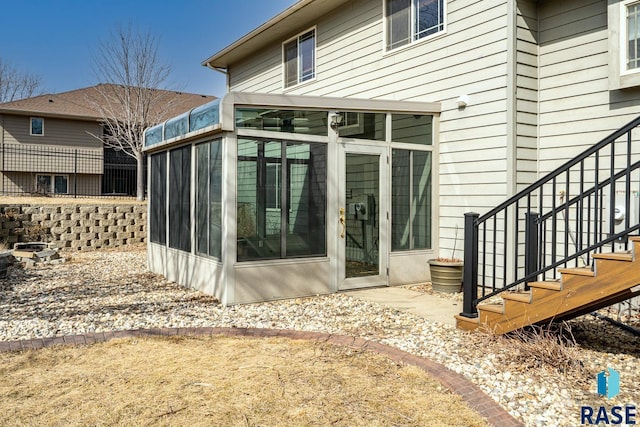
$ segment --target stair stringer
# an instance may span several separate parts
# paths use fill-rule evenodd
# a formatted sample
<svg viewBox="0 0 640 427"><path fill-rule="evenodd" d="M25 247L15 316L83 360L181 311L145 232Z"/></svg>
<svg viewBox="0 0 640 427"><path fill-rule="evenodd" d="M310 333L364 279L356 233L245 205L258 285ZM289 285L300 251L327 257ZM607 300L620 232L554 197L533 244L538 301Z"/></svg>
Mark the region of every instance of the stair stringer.
<svg viewBox="0 0 640 427"><path fill-rule="evenodd" d="M631 254L594 255L594 269L559 269L561 276L560 282L538 282L530 283L531 291L512 293L506 292L502 298L502 307L498 304L478 304L478 319L466 319L458 317L457 325L462 329L471 330L478 328L497 334L503 334L530 325L544 323L553 320L563 320L570 319L630 298L640 295L640 245L640 237L630 237L633 248Z"/></svg>

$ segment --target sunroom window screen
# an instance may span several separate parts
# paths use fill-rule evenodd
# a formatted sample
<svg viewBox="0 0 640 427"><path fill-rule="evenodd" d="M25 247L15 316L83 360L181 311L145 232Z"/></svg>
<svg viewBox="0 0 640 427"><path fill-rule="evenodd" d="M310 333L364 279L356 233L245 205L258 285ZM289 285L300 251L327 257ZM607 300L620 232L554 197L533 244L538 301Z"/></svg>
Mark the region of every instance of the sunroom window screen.
<svg viewBox="0 0 640 427"><path fill-rule="evenodd" d="M191 145L169 151L169 247L188 252L191 252L191 224L190 213Z"/></svg>
<svg viewBox="0 0 640 427"><path fill-rule="evenodd" d="M432 153L428 151L416 151L392 149L392 250L396 251L420 249L431 249L432 195L432 175L431 171L432 161Z"/></svg>
<svg viewBox="0 0 640 427"><path fill-rule="evenodd" d="M167 179L166 152L161 152L150 156L151 167L150 206L150 239L152 243L166 244L166 189Z"/></svg>
<svg viewBox="0 0 640 427"><path fill-rule="evenodd" d="M627 69L634 69L640 67L640 2L627 7L627 30L628 52L628 56Z"/></svg>
<svg viewBox="0 0 640 427"><path fill-rule="evenodd" d="M222 153L220 141L213 141L196 145L196 152L197 171L196 180L196 253L221 259L221 243L222 211L221 207L222 197Z"/></svg>
<svg viewBox="0 0 640 427"><path fill-rule="evenodd" d="M237 217L238 261L309 256L326 255L325 233L326 189L326 145L322 144L246 139L239 139L238 144Z"/></svg>

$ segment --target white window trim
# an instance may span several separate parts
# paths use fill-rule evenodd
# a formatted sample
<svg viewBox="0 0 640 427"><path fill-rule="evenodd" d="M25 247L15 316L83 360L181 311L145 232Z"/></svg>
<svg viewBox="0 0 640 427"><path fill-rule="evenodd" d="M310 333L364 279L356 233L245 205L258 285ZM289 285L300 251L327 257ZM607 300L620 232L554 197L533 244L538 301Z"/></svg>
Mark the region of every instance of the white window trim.
<svg viewBox="0 0 640 427"><path fill-rule="evenodd" d="M282 86L284 90L289 90L314 81L317 79L317 45L318 37L317 26L312 27L307 29L284 41L281 46L282 82ZM313 66L314 70L314 74L312 78L300 82L299 67L298 70L297 83L287 86L285 53L285 45L294 40L298 39L303 35L313 31L314 33L314 62ZM298 49L298 66L300 65L299 58L300 53Z"/></svg>
<svg viewBox="0 0 640 427"><path fill-rule="evenodd" d="M441 0L443 4L443 28L442 30L427 36L416 40L414 39L415 33L415 9L413 6L413 0L411 0L412 7L411 8L411 26L410 30L411 34L411 38L410 42L404 45L389 49L387 47L388 43L386 6L387 0L382 0L382 5L383 21L382 19L383 31L382 46L384 54L389 54L399 52L436 38L442 37L447 33L448 25L447 15L448 11L448 4L447 0Z"/></svg>
<svg viewBox="0 0 640 427"><path fill-rule="evenodd" d="M38 136L36 137L44 136L44 127L45 121L43 117L39 117L32 116L29 120L29 130L30 136ZM42 132L38 134L34 133L33 132L33 120L35 119L40 119L42 122Z"/></svg>
<svg viewBox="0 0 640 427"><path fill-rule="evenodd" d="M608 9L608 27L609 49L608 59L609 65L609 90L615 90L640 86L640 68L628 70L626 69L627 57L627 31L626 14L628 6L636 3L640 3L638 0L625 0L618 2L609 0Z"/></svg>
<svg viewBox="0 0 640 427"><path fill-rule="evenodd" d="M627 69L628 56L627 35L628 31L627 24L627 8L632 5L636 4L640 4L640 0L626 0L620 3L621 7L620 14L620 27L621 31L619 31L620 35L620 65L621 75L640 73L640 67L632 69Z"/></svg>

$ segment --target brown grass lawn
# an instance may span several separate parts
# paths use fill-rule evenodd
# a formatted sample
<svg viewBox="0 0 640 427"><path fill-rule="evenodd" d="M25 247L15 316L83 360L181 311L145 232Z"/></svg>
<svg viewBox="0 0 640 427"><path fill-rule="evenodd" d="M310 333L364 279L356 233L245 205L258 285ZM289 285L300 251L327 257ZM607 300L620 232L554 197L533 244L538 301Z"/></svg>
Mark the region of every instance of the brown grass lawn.
<svg viewBox="0 0 640 427"><path fill-rule="evenodd" d="M418 368L400 365L384 357L370 352L326 344L277 338L184 337L151 338L117 340L85 347L56 347L33 351L0 354L0 425L68 426L81 425L263 426L486 426L485 421L468 408L457 395L453 394Z"/></svg>

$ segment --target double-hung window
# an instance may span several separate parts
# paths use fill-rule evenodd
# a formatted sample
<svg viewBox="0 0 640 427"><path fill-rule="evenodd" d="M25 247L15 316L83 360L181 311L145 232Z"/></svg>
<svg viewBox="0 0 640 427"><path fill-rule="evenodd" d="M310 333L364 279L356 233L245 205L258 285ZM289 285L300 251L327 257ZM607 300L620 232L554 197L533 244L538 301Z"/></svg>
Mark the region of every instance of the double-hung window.
<svg viewBox="0 0 640 427"><path fill-rule="evenodd" d="M315 28L288 41L283 44L284 74L284 87L290 87L315 78Z"/></svg>
<svg viewBox="0 0 640 427"><path fill-rule="evenodd" d="M633 3L626 6L626 31L627 51L626 70L634 70L640 68L640 2Z"/></svg>
<svg viewBox="0 0 640 427"><path fill-rule="evenodd" d="M385 0L386 30L386 48L389 50L408 44L439 32L444 31L445 5L445 0Z"/></svg>
<svg viewBox="0 0 640 427"><path fill-rule="evenodd" d="M609 53L608 63L609 73L609 90L615 90L640 86L640 0L622 0L609 3L607 11L608 19Z"/></svg>

